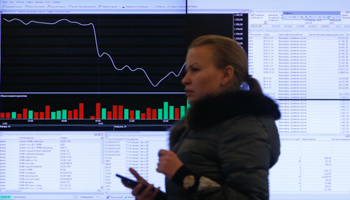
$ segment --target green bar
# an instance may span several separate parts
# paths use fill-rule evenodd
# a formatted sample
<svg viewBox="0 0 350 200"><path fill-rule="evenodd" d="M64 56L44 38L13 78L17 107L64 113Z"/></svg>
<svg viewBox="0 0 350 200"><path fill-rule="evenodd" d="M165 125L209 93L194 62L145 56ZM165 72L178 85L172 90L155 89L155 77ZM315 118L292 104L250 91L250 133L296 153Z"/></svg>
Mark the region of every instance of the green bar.
<svg viewBox="0 0 350 200"><path fill-rule="evenodd" d="M163 109L158 109L158 119L161 120L163 119L162 113L163 115Z"/></svg>
<svg viewBox="0 0 350 200"><path fill-rule="evenodd" d="M163 104L164 116L164 120L167 120L169 115L168 114L168 102L164 102Z"/></svg>
<svg viewBox="0 0 350 200"><path fill-rule="evenodd" d="M12 199L12 196L10 196L0 195L0 199Z"/></svg>
<svg viewBox="0 0 350 200"><path fill-rule="evenodd" d="M57 113L57 117L56 117L59 121L61 118L62 112L60 110L56 110L58 111L55 113Z"/></svg>
<svg viewBox="0 0 350 200"><path fill-rule="evenodd" d="M101 111L101 119L107 119L107 109L106 108L102 108Z"/></svg>
<svg viewBox="0 0 350 200"><path fill-rule="evenodd" d="M173 120L174 118L174 106L169 106L169 119Z"/></svg>
<svg viewBox="0 0 350 200"><path fill-rule="evenodd" d="M184 118L186 113L186 109L185 106L180 106L180 119L183 119Z"/></svg>
<svg viewBox="0 0 350 200"><path fill-rule="evenodd" d="M124 109L124 119L129 119L129 109Z"/></svg>
<svg viewBox="0 0 350 200"><path fill-rule="evenodd" d="M135 110L135 119L138 120L140 119L140 110Z"/></svg>
<svg viewBox="0 0 350 200"><path fill-rule="evenodd" d="M67 110L63 109L65 110L62 110L62 119L65 119L63 120L67 119Z"/></svg>
<svg viewBox="0 0 350 200"><path fill-rule="evenodd" d="M191 108L190 107L190 105L187 99L187 109Z"/></svg>
<svg viewBox="0 0 350 200"><path fill-rule="evenodd" d="M56 112L51 112L51 119L56 119Z"/></svg>
<svg viewBox="0 0 350 200"><path fill-rule="evenodd" d="M28 119L33 119L33 110L28 110Z"/></svg>
<svg viewBox="0 0 350 200"><path fill-rule="evenodd" d="M16 112L12 112L11 117L12 119L16 119L17 115Z"/></svg>

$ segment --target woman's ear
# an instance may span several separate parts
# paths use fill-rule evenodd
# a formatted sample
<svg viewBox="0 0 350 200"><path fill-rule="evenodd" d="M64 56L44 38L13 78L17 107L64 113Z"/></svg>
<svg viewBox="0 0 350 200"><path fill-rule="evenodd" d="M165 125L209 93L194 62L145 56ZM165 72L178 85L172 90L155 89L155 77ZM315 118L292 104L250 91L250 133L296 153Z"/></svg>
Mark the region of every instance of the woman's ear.
<svg viewBox="0 0 350 200"><path fill-rule="evenodd" d="M223 82L226 83L227 83L233 79L235 71L234 72L234 67L230 65L227 65L223 70Z"/></svg>

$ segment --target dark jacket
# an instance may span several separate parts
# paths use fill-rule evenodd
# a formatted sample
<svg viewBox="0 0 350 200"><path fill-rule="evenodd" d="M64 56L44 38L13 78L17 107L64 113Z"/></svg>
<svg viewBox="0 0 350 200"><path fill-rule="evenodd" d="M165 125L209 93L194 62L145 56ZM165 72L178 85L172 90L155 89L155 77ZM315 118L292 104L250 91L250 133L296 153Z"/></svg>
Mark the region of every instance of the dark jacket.
<svg viewBox="0 0 350 200"><path fill-rule="evenodd" d="M170 147L184 164L189 169L198 177L205 177L219 184L219 187L208 187L194 192L190 192L182 187L177 185L170 180L166 179L166 188L168 199L211 199L215 200L222 199L240 200L251 199L269 199L268 171L277 161L280 151L280 144L278 132L274 121L280 118L280 113L278 109L278 105L272 100L262 94L251 93L243 91L225 93L214 97L209 97L195 103L189 110L185 118L176 125L172 130L170 136Z"/></svg>

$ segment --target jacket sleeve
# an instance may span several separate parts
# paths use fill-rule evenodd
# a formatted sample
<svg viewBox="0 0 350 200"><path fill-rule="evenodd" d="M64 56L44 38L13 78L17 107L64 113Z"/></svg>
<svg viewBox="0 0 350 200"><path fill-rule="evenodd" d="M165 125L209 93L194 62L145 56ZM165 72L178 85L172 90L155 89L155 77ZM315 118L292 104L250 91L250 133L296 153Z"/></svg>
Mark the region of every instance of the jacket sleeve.
<svg viewBox="0 0 350 200"><path fill-rule="evenodd" d="M242 200L255 199L269 199L268 172L270 164L271 150L267 131L263 123L253 117L243 117L245 118L238 119L223 136L220 142L218 151L220 163L222 182L219 187L210 187L199 190L198 195L199 199L238 199Z"/></svg>

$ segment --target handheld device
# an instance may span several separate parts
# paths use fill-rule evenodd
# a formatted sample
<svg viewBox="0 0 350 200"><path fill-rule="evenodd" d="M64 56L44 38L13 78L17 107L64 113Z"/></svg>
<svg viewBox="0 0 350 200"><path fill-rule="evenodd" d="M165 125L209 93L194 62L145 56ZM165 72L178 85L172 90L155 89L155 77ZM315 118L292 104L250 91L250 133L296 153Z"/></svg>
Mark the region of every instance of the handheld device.
<svg viewBox="0 0 350 200"><path fill-rule="evenodd" d="M121 178L122 182L126 183L129 187L133 188L136 187L137 183L138 185L138 182L130 179L119 174L116 174L117 177ZM142 189L139 191L141 192L148 186L144 184L143 183ZM154 191L154 188L151 190Z"/></svg>
<svg viewBox="0 0 350 200"><path fill-rule="evenodd" d="M122 182L126 183L126 184L132 188L136 187L136 185L140 184L136 181L135 181L121 175L117 174L115 175L120 178L121 178ZM164 192L160 191L156 194L155 200L156 199L164 199L165 197L165 196ZM147 185L143 184L142 183L142 188L140 189L140 193L145 189L147 188ZM156 190L154 189L156 188L152 188L152 191Z"/></svg>

